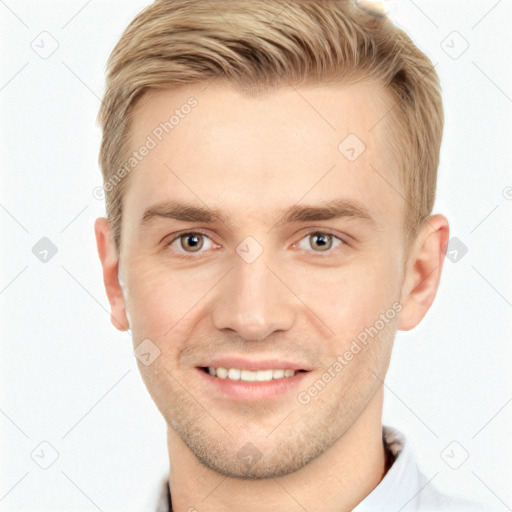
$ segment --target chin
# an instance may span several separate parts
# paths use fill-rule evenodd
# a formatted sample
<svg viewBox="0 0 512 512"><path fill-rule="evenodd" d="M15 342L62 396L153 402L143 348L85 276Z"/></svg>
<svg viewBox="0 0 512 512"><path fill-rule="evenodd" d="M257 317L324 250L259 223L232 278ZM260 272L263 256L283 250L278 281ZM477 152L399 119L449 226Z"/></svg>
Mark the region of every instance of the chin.
<svg viewBox="0 0 512 512"><path fill-rule="evenodd" d="M309 431L301 432L296 429L280 436L276 433L272 434L273 439L268 439L268 434L261 432L259 436L253 437L254 442L248 440L247 432L240 436L231 436L224 431L221 437L215 436L216 429L207 431L197 425L195 430L185 429L178 433L182 440L198 460L206 467L217 473L227 477L246 480L267 479L281 477L296 472L326 451L335 442L335 437L332 432L325 432L324 437Z"/></svg>

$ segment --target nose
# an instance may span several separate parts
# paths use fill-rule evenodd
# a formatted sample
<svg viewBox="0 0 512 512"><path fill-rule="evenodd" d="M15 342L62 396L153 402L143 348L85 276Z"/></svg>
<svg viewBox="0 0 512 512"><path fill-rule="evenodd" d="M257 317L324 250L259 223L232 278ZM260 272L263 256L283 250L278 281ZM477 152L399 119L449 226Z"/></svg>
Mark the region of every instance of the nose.
<svg viewBox="0 0 512 512"><path fill-rule="evenodd" d="M219 285L215 299L213 313L213 323L218 330L228 330L237 334L247 340L263 340L276 331L285 331L291 329L295 321L297 308L294 296L290 289L268 268L265 253L249 264L237 255L234 260L234 267Z"/></svg>

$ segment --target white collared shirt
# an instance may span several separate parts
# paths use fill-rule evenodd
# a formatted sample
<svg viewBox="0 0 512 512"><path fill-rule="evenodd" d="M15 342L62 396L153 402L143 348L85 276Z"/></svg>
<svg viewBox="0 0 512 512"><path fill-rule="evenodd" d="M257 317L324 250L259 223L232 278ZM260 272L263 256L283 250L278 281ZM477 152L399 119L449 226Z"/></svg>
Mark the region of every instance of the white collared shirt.
<svg viewBox="0 0 512 512"><path fill-rule="evenodd" d="M393 454L394 460L392 465L384 477L374 490L355 507L351 512L442 512L479 512L487 510L484 506L467 500L461 497L451 496L442 492L420 472L412 446L403 433L390 426L383 426L383 437L389 451ZM152 499L146 510L150 512L169 512L167 493L168 477L165 477L157 493Z"/></svg>
<svg viewBox="0 0 512 512"><path fill-rule="evenodd" d="M390 426L383 426L383 435L388 448L395 458L393 464L384 477L374 490L354 508L352 512L433 512L444 511L449 512L456 511L473 512L487 510L484 506L462 498L445 494L436 487L419 469L414 451L410 442L403 433Z"/></svg>

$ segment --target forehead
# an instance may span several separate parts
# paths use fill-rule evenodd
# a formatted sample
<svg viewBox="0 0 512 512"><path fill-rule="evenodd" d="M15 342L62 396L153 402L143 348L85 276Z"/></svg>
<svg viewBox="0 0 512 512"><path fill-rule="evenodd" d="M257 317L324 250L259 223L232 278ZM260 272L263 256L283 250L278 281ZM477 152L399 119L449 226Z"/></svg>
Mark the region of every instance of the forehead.
<svg viewBox="0 0 512 512"><path fill-rule="evenodd" d="M296 87L287 86L258 96L241 95L224 82L216 81L209 85L196 85L147 93L133 111L130 136L130 152L144 152L129 175L124 199L125 213L137 224L149 205L168 200L176 200L226 211L243 209L248 216L267 217L272 223L272 212L302 201L310 204L342 198L356 199L370 210L389 209L394 203L397 210L402 209L398 171L389 149L389 116L384 115L392 104L386 92L375 83L342 84ZM150 149L139 151L144 145Z"/></svg>

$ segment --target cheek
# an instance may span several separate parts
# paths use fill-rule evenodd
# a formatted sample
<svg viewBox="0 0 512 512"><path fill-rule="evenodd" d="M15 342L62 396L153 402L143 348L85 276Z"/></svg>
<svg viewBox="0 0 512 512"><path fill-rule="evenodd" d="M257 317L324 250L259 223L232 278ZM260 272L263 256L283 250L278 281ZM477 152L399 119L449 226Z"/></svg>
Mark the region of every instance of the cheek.
<svg viewBox="0 0 512 512"><path fill-rule="evenodd" d="M199 292L197 284L199 282L193 274L173 270L157 262L151 257L140 257L129 262L127 266L129 270L126 281L126 303L132 317L146 323L151 320L153 325L157 325L166 319L168 323L177 316L183 315L190 302Z"/></svg>
<svg viewBox="0 0 512 512"><path fill-rule="evenodd" d="M399 297L399 277L396 264L389 258L383 257L361 256L348 264L333 268L311 268L299 270L289 274L288 281L291 287L300 298L308 309L312 310L334 333L335 339L347 341L351 339L364 329L374 324L381 313L388 311Z"/></svg>
<svg viewBox="0 0 512 512"><path fill-rule="evenodd" d="M131 263L127 266L130 270L126 279L125 293L126 305L131 322L131 326L135 343L137 338L146 337L153 339L159 337L170 329L175 322L174 318L180 313L179 309L180 299L179 295L180 285L172 281L168 273L163 272L155 266L144 264L139 261Z"/></svg>
<svg viewBox="0 0 512 512"><path fill-rule="evenodd" d="M202 271L198 269L181 270L171 269L167 265L158 264L153 258L147 258L144 262L141 257L129 265L130 271L126 281L126 303L128 312L132 322L132 329L135 337L139 340L147 337L153 340L167 350L173 344L169 344L169 339L175 340L178 336L182 337L187 334L188 325L192 323L195 315L201 308L205 296L219 278L213 269Z"/></svg>

